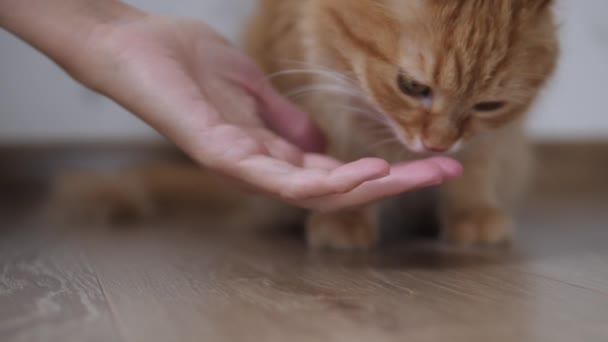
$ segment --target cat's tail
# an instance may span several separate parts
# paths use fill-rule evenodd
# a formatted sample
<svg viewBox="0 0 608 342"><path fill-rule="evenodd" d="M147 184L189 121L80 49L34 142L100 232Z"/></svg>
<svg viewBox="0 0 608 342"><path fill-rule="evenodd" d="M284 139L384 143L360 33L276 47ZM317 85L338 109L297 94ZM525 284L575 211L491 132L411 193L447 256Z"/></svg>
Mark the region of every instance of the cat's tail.
<svg viewBox="0 0 608 342"><path fill-rule="evenodd" d="M125 169L110 173L98 173L87 171L78 171L66 172L57 176L52 185L47 212L56 220L66 223L80 223L108 225L120 225L143 222L165 218L187 218L212 217L227 220L236 218L240 222L250 225L262 225L274 223L283 219L288 220L297 215L297 210L265 197L245 192L234 184L193 165L157 164Z"/></svg>

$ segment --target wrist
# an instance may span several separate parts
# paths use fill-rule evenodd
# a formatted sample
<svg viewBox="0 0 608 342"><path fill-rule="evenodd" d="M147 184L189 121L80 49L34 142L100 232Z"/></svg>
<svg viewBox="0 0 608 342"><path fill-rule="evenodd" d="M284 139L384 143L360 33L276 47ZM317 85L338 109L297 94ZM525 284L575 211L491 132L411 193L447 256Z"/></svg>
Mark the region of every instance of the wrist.
<svg viewBox="0 0 608 342"><path fill-rule="evenodd" d="M46 55L62 67L70 74L79 80L81 74L86 73L86 69L91 68L89 64L95 60L94 38L99 32L110 31L115 27L145 16L142 12L117 0L0 0L0 27L9 31Z"/></svg>

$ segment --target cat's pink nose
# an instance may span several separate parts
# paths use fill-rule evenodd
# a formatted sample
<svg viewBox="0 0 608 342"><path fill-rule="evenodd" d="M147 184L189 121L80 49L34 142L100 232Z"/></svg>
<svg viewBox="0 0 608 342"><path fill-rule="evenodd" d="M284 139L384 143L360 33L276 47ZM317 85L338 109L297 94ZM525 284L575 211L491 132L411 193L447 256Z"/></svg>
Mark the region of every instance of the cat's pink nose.
<svg viewBox="0 0 608 342"><path fill-rule="evenodd" d="M446 152L449 148L437 146L431 145L424 143L424 145L425 149L432 152L441 153Z"/></svg>

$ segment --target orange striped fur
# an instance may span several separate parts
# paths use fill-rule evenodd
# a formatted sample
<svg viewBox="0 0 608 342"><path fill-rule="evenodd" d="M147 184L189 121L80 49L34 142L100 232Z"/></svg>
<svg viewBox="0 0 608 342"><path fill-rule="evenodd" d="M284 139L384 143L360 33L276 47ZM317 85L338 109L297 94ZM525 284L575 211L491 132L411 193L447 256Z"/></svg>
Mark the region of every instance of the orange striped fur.
<svg viewBox="0 0 608 342"><path fill-rule="evenodd" d="M273 76L274 85L288 95L296 88L318 89L307 96L294 99L314 116L330 137L332 153L342 159L350 160L371 154L395 161L407 160L436 150L453 152L464 164L465 176L440 188L441 216L445 238L460 243L498 243L510 240L512 225L510 217L511 204L524 187L529 167L529 155L522 126L525 114L555 69L559 51L551 0L261 0L257 11L246 30L245 47ZM318 247L363 248L375 245L379 236L377 224L369 218L375 205L346 213L312 214L308 230L309 241ZM400 74L431 89L431 96L423 98L409 96L402 91L397 80ZM476 106L503 101L504 107L489 111L475 110ZM393 142L376 144L387 138L395 137ZM353 225L352 217L360 217L360 224ZM352 111L368 113L364 118ZM387 132L379 135L384 126L388 127Z"/></svg>

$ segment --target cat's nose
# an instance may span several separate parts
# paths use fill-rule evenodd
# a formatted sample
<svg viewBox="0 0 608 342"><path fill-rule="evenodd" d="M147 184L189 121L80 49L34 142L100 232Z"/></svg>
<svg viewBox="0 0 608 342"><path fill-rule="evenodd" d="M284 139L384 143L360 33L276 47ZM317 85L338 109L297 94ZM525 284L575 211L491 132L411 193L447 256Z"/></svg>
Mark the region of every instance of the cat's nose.
<svg viewBox="0 0 608 342"><path fill-rule="evenodd" d="M447 147L442 147L434 145L430 145L426 143L423 143L424 146L426 150L431 152L442 153L447 151L450 149Z"/></svg>

